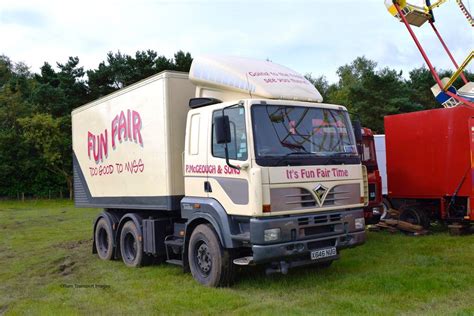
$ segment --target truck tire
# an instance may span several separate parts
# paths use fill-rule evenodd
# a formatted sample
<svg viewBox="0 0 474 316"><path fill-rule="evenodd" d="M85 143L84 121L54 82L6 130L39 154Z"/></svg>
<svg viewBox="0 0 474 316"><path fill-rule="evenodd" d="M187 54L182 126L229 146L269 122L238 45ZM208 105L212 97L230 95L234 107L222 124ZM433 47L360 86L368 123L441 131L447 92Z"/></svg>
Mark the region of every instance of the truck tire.
<svg viewBox="0 0 474 316"><path fill-rule="evenodd" d="M411 207L404 209L401 211L399 219L402 221L404 221L415 225L419 225L427 229L430 227L430 219L426 212L418 208Z"/></svg>
<svg viewBox="0 0 474 316"><path fill-rule="evenodd" d="M206 286L211 287L227 286L232 283L235 274L235 270L230 253L223 248L214 230L210 225L200 224L194 230L191 235L188 250L188 260L191 272L194 278L200 283Z"/></svg>
<svg viewBox="0 0 474 316"><path fill-rule="evenodd" d="M125 223L121 231L120 238L120 247L121 255L122 259L126 266L131 267L139 267L145 264L146 258L145 254L143 252L143 244L139 236L139 232L134 222L131 220Z"/></svg>
<svg viewBox="0 0 474 316"><path fill-rule="evenodd" d="M382 213L380 219L380 220L384 219L388 219L390 216L388 212L389 210L393 208L393 207L389 199L385 197L383 197L382 202L382 209L383 207Z"/></svg>
<svg viewBox="0 0 474 316"><path fill-rule="evenodd" d="M101 218L97 223L94 234L95 244L98 255L100 259L105 260L112 260L113 256L113 233L112 228L109 223L105 218Z"/></svg>

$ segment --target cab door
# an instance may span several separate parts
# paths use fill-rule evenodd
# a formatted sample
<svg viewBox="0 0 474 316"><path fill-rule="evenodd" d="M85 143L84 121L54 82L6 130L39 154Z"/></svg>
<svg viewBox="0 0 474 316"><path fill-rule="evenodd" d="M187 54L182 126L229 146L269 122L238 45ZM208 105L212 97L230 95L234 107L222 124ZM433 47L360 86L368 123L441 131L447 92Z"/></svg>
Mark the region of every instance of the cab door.
<svg viewBox="0 0 474 316"><path fill-rule="evenodd" d="M207 165L209 141L208 135L210 130L209 123L210 119L208 110L204 108L188 112L185 143L184 160L184 164L183 168L185 181L185 195L189 197L208 197L208 193L205 186L208 179L208 175L209 169Z"/></svg>
<svg viewBox="0 0 474 316"><path fill-rule="evenodd" d="M224 208L228 214L241 215L249 215L251 211L249 207L250 194L249 173L249 163L250 159L248 135L248 126L246 109L242 104L234 107L226 108L224 112L229 118L231 137L231 141L227 145L230 165L239 166L245 166L241 169L235 169L226 164L225 144L217 144L215 137L214 117L222 115L222 109L215 109L210 113L212 123L209 129L209 134L210 144L208 152L208 162L209 170L208 177L209 189L208 196L218 201Z"/></svg>

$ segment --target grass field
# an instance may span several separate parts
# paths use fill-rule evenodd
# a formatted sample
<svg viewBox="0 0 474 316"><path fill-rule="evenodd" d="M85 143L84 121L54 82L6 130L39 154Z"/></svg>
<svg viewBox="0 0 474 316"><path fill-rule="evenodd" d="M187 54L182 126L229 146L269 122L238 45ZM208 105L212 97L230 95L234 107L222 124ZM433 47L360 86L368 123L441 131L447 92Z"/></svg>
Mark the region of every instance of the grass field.
<svg viewBox="0 0 474 316"><path fill-rule="evenodd" d="M182 314L360 314L437 314L474 315L474 236L452 237L443 232L423 237L412 237L382 233L369 233L367 245L344 251L340 260L327 270L319 270L310 267L291 270L288 275L265 276L263 271L255 268L241 271L233 288L213 289L200 286L177 266L161 265L135 269L126 268L120 261L104 262L91 254L91 224L99 209L76 209L67 201L32 201L28 202L0 202L0 314L98 314L137 313Z"/></svg>

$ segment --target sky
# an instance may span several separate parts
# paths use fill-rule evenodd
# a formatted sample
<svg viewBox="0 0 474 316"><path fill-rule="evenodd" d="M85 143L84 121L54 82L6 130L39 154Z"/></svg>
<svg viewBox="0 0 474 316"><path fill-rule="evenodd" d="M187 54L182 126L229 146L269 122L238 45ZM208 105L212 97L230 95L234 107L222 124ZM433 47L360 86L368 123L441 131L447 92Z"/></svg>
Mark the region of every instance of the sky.
<svg viewBox="0 0 474 316"><path fill-rule="evenodd" d="M362 55L377 62L380 68L385 67L403 70L405 74L411 69L422 66L424 62L405 27L389 14L384 5L384 0L252 0L117 0L113 1L103 0L60 1L52 0L0 0L0 53L7 56L16 62L24 62L36 73L45 61L53 65L66 62L69 56L78 56L84 69L95 69L109 51L133 55L138 50L152 49L169 58L180 49L195 56L205 54L229 55L271 60L305 74L310 73L314 76L325 75L330 82L337 81L336 69ZM450 0L435 11L436 25L459 63L464 59L473 48L474 40L473 30L453 0ZM415 30L436 68L452 69L452 65L428 24ZM464 0L474 11L474 0Z"/></svg>

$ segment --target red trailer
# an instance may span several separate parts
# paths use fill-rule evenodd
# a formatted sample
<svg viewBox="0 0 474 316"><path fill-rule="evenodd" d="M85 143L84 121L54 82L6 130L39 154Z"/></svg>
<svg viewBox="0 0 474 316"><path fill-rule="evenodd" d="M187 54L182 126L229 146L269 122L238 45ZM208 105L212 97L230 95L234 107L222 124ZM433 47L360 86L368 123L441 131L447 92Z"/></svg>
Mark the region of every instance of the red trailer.
<svg viewBox="0 0 474 316"><path fill-rule="evenodd" d="M451 229L462 230L469 227L474 220L473 161L474 147L474 108L467 106L453 107L388 116L385 119L388 190L388 194L393 206L401 211L401 219L427 226L430 219L440 219L452 224Z"/></svg>

